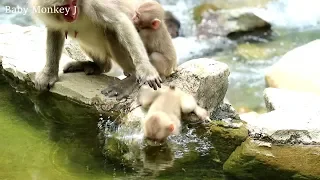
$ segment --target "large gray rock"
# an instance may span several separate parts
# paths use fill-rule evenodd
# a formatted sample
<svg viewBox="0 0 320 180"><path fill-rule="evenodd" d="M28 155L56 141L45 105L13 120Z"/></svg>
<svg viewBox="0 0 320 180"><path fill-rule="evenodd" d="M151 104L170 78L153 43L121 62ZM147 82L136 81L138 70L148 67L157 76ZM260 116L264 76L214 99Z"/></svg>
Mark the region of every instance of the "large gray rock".
<svg viewBox="0 0 320 180"><path fill-rule="evenodd" d="M257 16L249 9L238 9L234 10L230 10L210 11L203 13L202 22L198 25L197 30L198 35L203 39L210 38L217 36L228 36L235 33L240 33L253 31L263 29L270 30L271 25L267 22Z"/></svg>
<svg viewBox="0 0 320 180"><path fill-rule="evenodd" d="M304 109L313 110L318 111L316 110L320 110L320 96L316 94L307 92L301 92L284 89L271 88L267 88L264 92L264 97L266 106L268 111L278 110L283 109L285 109L293 111L298 110L302 111Z"/></svg>
<svg viewBox="0 0 320 180"><path fill-rule="evenodd" d="M296 48L292 50L287 53L276 63L268 69L265 79L268 87L272 87L276 88L287 89L306 92L312 92L320 95L320 72L318 68L319 66L320 50L319 52L320 44L320 40L315 40L302 46Z"/></svg>
<svg viewBox="0 0 320 180"><path fill-rule="evenodd" d="M224 170L228 175L237 177L239 179L320 179L319 159L320 147L320 102L319 96L311 93L304 93L279 89L267 88L264 92L267 107L270 112L263 114L242 115L240 118L247 122L247 127L249 131L249 138L233 152L223 166Z"/></svg>

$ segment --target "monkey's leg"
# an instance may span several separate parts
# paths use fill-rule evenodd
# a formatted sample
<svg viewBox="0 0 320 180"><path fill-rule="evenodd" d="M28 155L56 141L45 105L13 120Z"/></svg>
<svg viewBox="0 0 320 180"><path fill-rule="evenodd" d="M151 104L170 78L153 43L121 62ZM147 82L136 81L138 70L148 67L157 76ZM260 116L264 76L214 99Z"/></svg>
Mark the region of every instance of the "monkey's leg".
<svg viewBox="0 0 320 180"><path fill-rule="evenodd" d="M118 97L115 99L120 100L124 98L126 98L136 89L140 87L136 85L136 80L135 76L130 76L122 80L118 83L110 86L106 88L101 91L102 94L108 97Z"/></svg>
<svg viewBox="0 0 320 180"><path fill-rule="evenodd" d="M151 64L155 67L159 74L160 74L161 78L169 77L172 72L172 66L167 58L160 53L156 52L154 52L149 56Z"/></svg>
<svg viewBox="0 0 320 180"><path fill-rule="evenodd" d="M47 29L47 33L46 48L47 46L46 55L47 58L45 66L42 70L42 71L36 74L35 81L35 88L39 90L49 90L54 84L58 80L59 62L61 57L63 45L64 43L64 35L62 32L58 31Z"/></svg>
<svg viewBox="0 0 320 180"><path fill-rule="evenodd" d="M130 74L131 75L122 80L118 83L110 86L102 90L101 93L108 97L117 97L117 100L128 97L134 90L139 88L138 84L136 83L137 79L135 75L135 67L130 56L123 46L117 41L116 36L113 35L111 31L109 34L106 38L110 44L110 48L112 56L113 54L113 59L120 65L124 72L126 72L126 75ZM153 83L152 85L149 84L150 87L153 87Z"/></svg>
<svg viewBox="0 0 320 180"><path fill-rule="evenodd" d="M97 74L101 74L102 72L102 70L96 63L88 61L74 61L66 64L63 70L64 73L81 72L86 72L84 73L88 75Z"/></svg>
<svg viewBox="0 0 320 180"><path fill-rule="evenodd" d="M140 89L140 91L138 97L138 101L141 105L143 108L147 108L150 107L150 106L154 100L158 97L161 92L160 90L155 90L146 85L143 85Z"/></svg>
<svg viewBox="0 0 320 180"><path fill-rule="evenodd" d="M194 97L189 94L186 93L181 91L181 107L182 113L188 114L189 113L193 112L203 121L207 120L210 121L211 121L208 114L207 110L204 110L206 109L200 107L197 103Z"/></svg>
<svg viewBox="0 0 320 180"><path fill-rule="evenodd" d="M120 13L116 15L112 14L112 11L104 11L105 15L101 17L108 17L103 19L107 24L113 23L112 30L112 32L107 32L106 36L112 52L114 58L123 69L126 72L128 72L124 66L128 67L133 70L136 77L138 81L142 82L142 84L147 83L149 84L149 86L155 89L161 88L161 79L158 72L150 62L146 50L142 41L135 27L132 22L131 18L128 18L128 16ZM122 59L118 57L124 56L118 53L119 47L124 53L124 55L131 58ZM109 17L114 17L115 19Z"/></svg>
<svg viewBox="0 0 320 180"><path fill-rule="evenodd" d="M195 109L194 108L194 113L203 121L209 121L209 122L211 121L208 113L207 110L206 110L203 108L197 105Z"/></svg>
<svg viewBox="0 0 320 180"><path fill-rule="evenodd" d="M102 73L107 72L111 70L112 66L111 60L109 58L105 58L105 60L103 61L99 59L88 53L87 52L88 56L95 62L87 61L76 61L70 62L67 64L65 66L63 70L64 73L79 72L85 72L86 75L93 75L93 74L97 75Z"/></svg>

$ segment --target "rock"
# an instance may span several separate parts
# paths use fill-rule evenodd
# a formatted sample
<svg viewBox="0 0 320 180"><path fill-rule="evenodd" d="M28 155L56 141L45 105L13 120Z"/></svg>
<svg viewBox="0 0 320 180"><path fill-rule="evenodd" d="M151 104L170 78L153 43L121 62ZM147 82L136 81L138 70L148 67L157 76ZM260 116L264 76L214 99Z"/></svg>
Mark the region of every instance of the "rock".
<svg viewBox="0 0 320 180"><path fill-rule="evenodd" d="M320 123L319 118L320 114L319 103L319 96L311 93L304 93L279 89L267 88L264 92L267 107L269 112L261 115L254 113L240 115L241 119L247 122L247 127L249 131L249 138L233 152L223 166L223 168L227 175L241 179L320 179L320 169L315 167L319 166L320 142Z"/></svg>
<svg viewBox="0 0 320 180"><path fill-rule="evenodd" d="M319 95L320 93L320 72L318 68L319 64L318 60L320 57L320 53L319 49L320 45L320 40L316 40L309 43L294 49L285 54L280 60L271 67L268 70L265 77L266 83L268 87L271 87L285 89L289 89L298 91L311 92L315 93Z"/></svg>
<svg viewBox="0 0 320 180"><path fill-rule="evenodd" d="M203 39L211 38L215 36L239 36L235 34L241 34L245 32L250 32L258 30L269 31L272 26L267 22L255 15L251 10L245 9L238 9L236 10L224 10L213 12L208 12L204 13L201 23L197 26L197 33L200 38Z"/></svg>
<svg viewBox="0 0 320 180"><path fill-rule="evenodd" d="M208 11L215 11L219 10L219 8L213 4L209 3L203 3L205 4L200 4L200 5L193 8L193 17L194 21L198 24L201 22L202 18L202 14Z"/></svg>
<svg viewBox="0 0 320 180"><path fill-rule="evenodd" d="M223 168L226 174L237 179L243 180L252 179L275 179L279 180L296 179L320 179L320 170L319 166L320 158L320 146L307 146L307 147L298 145L290 146L279 146L268 143L253 140L249 138L244 142L234 151L223 166Z"/></svg>
<svg viewBox="0 0 320 180"><path fill-rule="evenodd" d="M288 110L275 110L268 113L263 114L259 115L256 119L245 119L248 124L248 128L250 137L254 137L255 139L262 140L276 144L291 144L320 145L320 122L319 120L320 110L317 111L304 109L303 110L293 109Z"/></svg>
<svg viewBox="0 0 320 180"><path fill-rule="evenodd" d="M248 132L246 128L244 123L242 121L234 120L232 120L231 124L230 122L223 120L225 121L215 121L210 125L209 129L205 134L212 142L217 150L218 154L218 156L221 162L225 162L233 151L244 141L245 141L248 136Z"/></svg>
<svg viewBox="0 0 320 180"><path fill-rule="evenodd" d="M320 110L320 98L317 94L306 92L301 92L284 89L271 88L267 88L264 92L264 97L266 105L268 111L279 110L284 109L293 111L297 110L300 111L304 109L313 110L315 111Z"/></svg>
<svg viewBox="0 0 320 180"><path fill-rule="evenodd" d="M267 60L272 58L273 57L281 54L281 52L279 52L273 49L268 47L264 47L264 46L260 44L256 44L246 43L244 44L240 44L237 46L236 53L239 56L243 59L246 60Z"/></svg>

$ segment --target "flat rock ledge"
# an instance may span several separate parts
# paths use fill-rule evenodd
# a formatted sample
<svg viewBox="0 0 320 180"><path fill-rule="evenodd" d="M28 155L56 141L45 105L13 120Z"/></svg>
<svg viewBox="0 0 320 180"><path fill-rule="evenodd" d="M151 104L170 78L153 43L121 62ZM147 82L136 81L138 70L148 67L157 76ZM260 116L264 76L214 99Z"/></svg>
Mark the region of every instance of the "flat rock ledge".
<svg viewBox="0 0 320 180"><path fill-rule="evenodd" d="M53 93L66 97L83 104L95 106L101 113L114 113L110 115L118 116L122 113L127 113L136 108L135 103L137 92L134 92L129 98L118 101L114 98L107 98L101 94L101 90L111 84L121 82L118 78L109 76L119 76L122 72L117 69L113 68L111 75L107 74L95 76L88 76L83 73L76 73L62 74L62 68L66 63L76 60L88 60L71 40L67 40L64 51L62 55L60 63L59 80L50 91ZM1 25L0 32L0 56L2 67L5 73L8 73L22 81L32 85L35 77L35 73L40 71L45 63L45 45L46 33L43 28L35 27L23 27L12 25ZM228 77L230 73L227 65L223 63L210 59L203 58L186 62L178 67L178 71L163 84L173 83L178 87L190 93L196 97L200 105L212 112L218 108L222 103L228 87Z"/></svg>
<svg viewBox="0 0 320 180"><path fill-rule="evenodd" d="M232 176L237 176L238 179L277 179L281 180L290 179L320 179L320 111L320 96L314 93L307 93L283 89L267 88L264 92L265 102L269 112L264 114L259 115L241 116L241 119L247 122L247 127L249 131L249 137L233 152L225 163L223 168L226 173ZM244 117L252 117L250 118L242 118Z"/></svg>

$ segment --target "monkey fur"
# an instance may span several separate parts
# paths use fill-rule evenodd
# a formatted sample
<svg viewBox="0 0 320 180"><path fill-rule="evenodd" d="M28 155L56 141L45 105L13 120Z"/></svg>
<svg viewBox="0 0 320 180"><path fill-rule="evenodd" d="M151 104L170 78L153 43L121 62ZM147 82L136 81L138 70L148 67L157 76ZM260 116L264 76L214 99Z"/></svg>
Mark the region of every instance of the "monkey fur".
<svg viewBox="0 0 320 180"><path fill-rule="evenodd" d="M144 108L148 109L146 117L141 122L142 128L144 133L144 137L152 141L161 143L165 141L171 134L177 135L180 133L181 125L181 113L187 114L193 112L203 121L207 120L211 122L207 111L199 106L193 96L184 92L178 88L173 85L167 86L162 86L162 88L156 91L149 87L145 85L141 87L138 97L138 103Z"/></svg>
<svg viewBox="0 0 320 180"><path fill-rule="evenodd" d="M63 37L68 36L76 40L82 49L94 62L71 62L64 67L64 73L80 71L84 71L88 74L98 74L109 71L112 65L111 60L116 61L121 67L125 73L131 75L119 83L120 85L112 85L103 90L102 93L109 97L116 96L125 96L131 93L131 90L136 86L135 82L136 80L142 84L147 83L154 89L161 87L161 78L155 67L150 63L148 55L142 41L133 24L131 19L134 14L138 0L29 0L32 7L49 8L69 8L70 12L56 13L47 13L35 12L34 16L42 21L47 28L46 53L47 58L46 63L42 71L36 74L35 85L36 89L41 90L49 90L58 80L59 63L65 39Z"/></svg>
<svg viewBox="0 0 320 180"><path fill-rule="evenodd" d="M153 0L149 0L139 5L137 9L135 14L132 19L146 48L148 54L151 62L155 67L159 73L162 79L164 79L169 76L175 71L177 64L177 57L175 48L173 45L171 37L169 33L164 19L165 15L165 11L159 3Z"/></svg>

